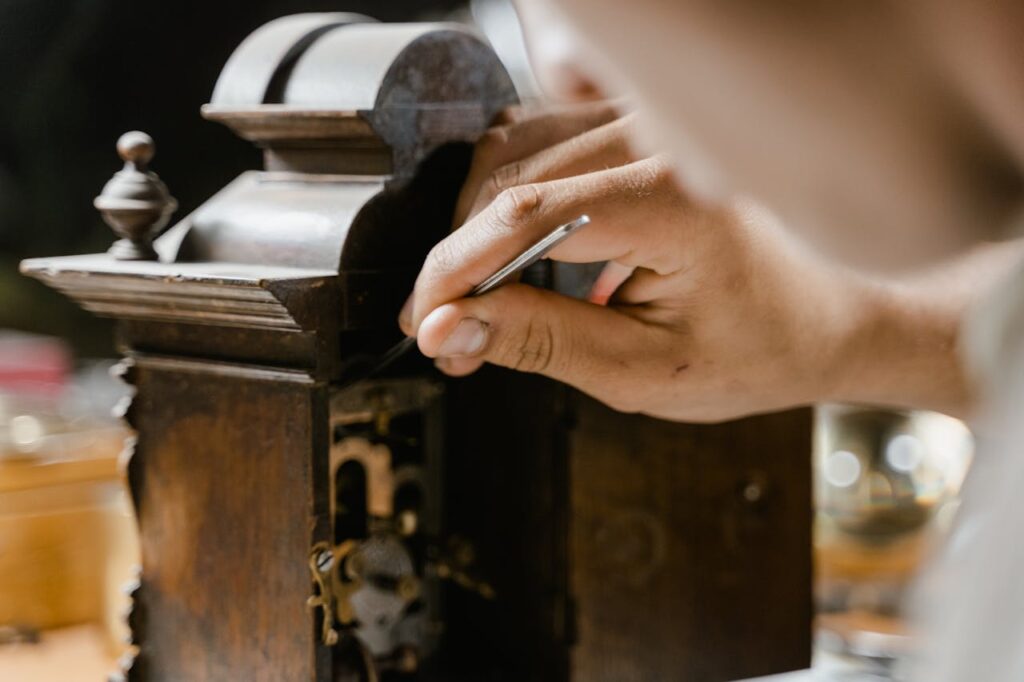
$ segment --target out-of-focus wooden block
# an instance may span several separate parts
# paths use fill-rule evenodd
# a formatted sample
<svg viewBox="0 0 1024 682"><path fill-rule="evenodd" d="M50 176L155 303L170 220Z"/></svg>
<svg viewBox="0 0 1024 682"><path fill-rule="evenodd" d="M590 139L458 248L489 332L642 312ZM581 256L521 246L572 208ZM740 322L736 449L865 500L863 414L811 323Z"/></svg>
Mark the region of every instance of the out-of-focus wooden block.
<svg viewBox="0 0 1024 682"><path fill-rule="evenodd" d="M132 576L132 566L138 562L136 530L116 462L127 431L111 427L81 436L78 449L67 442L59 453L44 448L30 456L0 459L0 625L18 625L46 629L89 622L104 624L106 648L116 654L127 634L122 615L127 603L121 588Z"/></svg>

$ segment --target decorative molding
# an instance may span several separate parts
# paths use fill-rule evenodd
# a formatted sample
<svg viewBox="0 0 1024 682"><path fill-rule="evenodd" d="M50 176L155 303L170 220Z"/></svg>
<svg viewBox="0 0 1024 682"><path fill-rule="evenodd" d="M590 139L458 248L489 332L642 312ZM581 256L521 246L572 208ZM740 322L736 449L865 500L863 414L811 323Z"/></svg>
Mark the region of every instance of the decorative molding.
<svg viewBox="0 0 1024 682"><path fill-rule="evenodd" d="M307 330L299 312L290 308L285 293L291 287L305 283L315 288L338 276L331 271L224 263L173 263L117 261L107 255L90 255L26 260L21 264L21 271L62 292L88 310L102 316L119 318L298 332Z"/></svg>
<svg viewBox="0 0 1024 682"><path fill-rule="evenodd" d="M293 369L261 366L196 359L133 352L128 356L135 367L180 373L205 374L256 381L267 381L276 383L295 384L312 386L320 383L306 371Z"/></svg>

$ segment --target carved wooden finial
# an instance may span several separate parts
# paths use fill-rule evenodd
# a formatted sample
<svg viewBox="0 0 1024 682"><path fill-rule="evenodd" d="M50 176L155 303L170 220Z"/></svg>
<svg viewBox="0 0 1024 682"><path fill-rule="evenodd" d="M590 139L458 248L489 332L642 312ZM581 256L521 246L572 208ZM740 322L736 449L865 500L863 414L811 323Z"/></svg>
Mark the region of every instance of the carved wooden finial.
<svg viewBox="0 0 1024 682"><path fill-rule="evenodd" d="M104 220L120 238L111 247L108 252L119 260L157 260L157 254L152 245L152 241L177 207L177 202L169 193L165 185L156 174L148 170L148 165L155 153L155 146L151 137L140 131L130 131L121 136L117 143L117 151L126 164L107 183L98 197L94 201L94 205L100 212Z"/></svg>
<svg viewBox="0 0 1024 682"><path fill-rule="evenodd" d="M125 162L133 164L136 169L145 172L155 153L155 143L149 135L141 131L130 131L125 133L118 139L116 147L119 155Z"/></svg>

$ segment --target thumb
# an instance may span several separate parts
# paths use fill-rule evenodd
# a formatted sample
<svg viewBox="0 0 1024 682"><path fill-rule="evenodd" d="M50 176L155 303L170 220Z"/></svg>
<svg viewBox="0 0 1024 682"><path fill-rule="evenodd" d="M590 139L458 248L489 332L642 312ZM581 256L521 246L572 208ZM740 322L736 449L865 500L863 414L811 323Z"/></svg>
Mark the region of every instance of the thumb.
<svg viewBox="0 0 1024 682"><path fill-rule="evenodd" d="M650 358L667 357L671 354L653 352L658 346L666 347L668 331L619 311L521 284L510 284L481 297L459 299L442 305L429 313L420 326L417 337L420 349L427 356L437 358L458 358L462 364L473 358L520 371L542 374L571 385L623 411L639 410L633 395L644 383L642 376L651 370Z"/></svg>

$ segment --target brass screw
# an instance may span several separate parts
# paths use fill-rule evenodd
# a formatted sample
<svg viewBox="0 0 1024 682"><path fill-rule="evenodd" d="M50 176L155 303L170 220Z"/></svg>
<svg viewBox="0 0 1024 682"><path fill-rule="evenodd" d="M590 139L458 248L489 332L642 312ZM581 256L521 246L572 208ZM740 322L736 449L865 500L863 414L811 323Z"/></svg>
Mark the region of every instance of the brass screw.
<svg viewBox="0 0 1024 682"><path fill-rule="evenodd" d="M403 673L414 673L418 668L418 656L415 650L409 647L406 647L401 650L397 664L399 671Z"/></svg>
<svg viewBox="0 0 1024 682"><path fill-rule="evenodd" d="M403 536L408 537L416 533L418 526L418 516L414 510L408 509L400 512L397 521L398 532Z"/></svg>
<svg viewBox="0 0 1024 682"><path fill-rule="evenodd" d="M405 601L410 602L419 597L420 593L420 584L418 579L410 575L404 575L399 578L396 587L396 594Z"/></svg>
<svg viewBox="0 0 1024 682"><path fill-rule="evenodd" d="M316 562L317 568L321 573L325 573L329 572L333 563L333 553L328 550L324 550L317 555Z"/></svg>
<svg viewBox="0 0 1024 682"><path fill-rule="evenodd" d="M752 503L760 500L763 495L763 490L759 483L751 482L746 485L743 490L743 496L745 500Z"/></svg>

